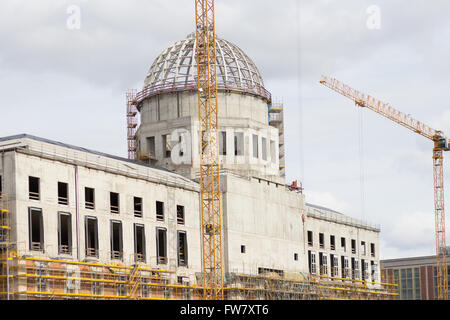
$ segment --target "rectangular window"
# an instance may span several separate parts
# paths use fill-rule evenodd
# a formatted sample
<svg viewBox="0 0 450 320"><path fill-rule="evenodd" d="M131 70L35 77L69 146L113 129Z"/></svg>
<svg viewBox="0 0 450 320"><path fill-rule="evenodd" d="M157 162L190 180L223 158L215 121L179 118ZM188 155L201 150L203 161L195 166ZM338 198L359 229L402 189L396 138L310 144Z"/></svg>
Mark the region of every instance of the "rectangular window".
<svg viewBox="0 0 450 320"><path fill-rule="evenodd" d="M312 231L307 231L307 238L308 244L309 246L313 246L313 235Z"/></svg>
<svg viewBox="0 0 450 320"><path fill-rule="evenodd" d="M341 237L341 250L344 252L346 252L346 239L343 237Z"/></svg>
<svg viewBox="0 0 450 320"><path fill-rule="evenodd" d="M360 251L361 255L366 255L366 243L363 241L361 241Z"/></svg>
<svg viewBox="0 0 450 320"><path fill-rule="evenodd" d="M368 262L364 260L361 260L361 266L362 280L370 280L369 277Z"/></svg>
<svg viewBox="0 0 450 320"><path fill-rule="evenodd" d="M246 250L246 246L245 245L241 245L241 253L245 254Z"/></svg>
<svg viewBox="0 0 450 320"><path fill-rule="evenodd" d="M119 221L111 221L110 227L111 233L110 231L111 239L111 259L116 260L122 260L123 258L123 249L122 228L122 223Z"/></svg>
<svg viewBox="0 0 450 320"><path fill-rule="evenodd" d="M371 256L374 257L375 257L375 244L373 243L370 244Z"/></svg>
<svg viewBox="0 0 450 320"><path fill-rule="evenodd" d="M2 182L2 177L0 174L0 199L1 199L3 191L3 182L2 184L3 180Z"/></svg>
<svg viewBox="0 0 450 320"><path fill-rule="evenodd" d="M30 175L29 180L29 199L34 200L40 200L40 179L36 177L31 177Z"/></svg>
<svg viewBox="0 0 450 320"><path fill-rule="evenodd" d="M128 279L124 276L119 276L118 279L120 282L116 284L116 293L118 297L124 297L124 299L127 295L127 284L126 284Z"/></svg>
<svg viewBox="0 0 450 320"><path fill-rule="evenodd" d="M110 192L110 212L115 214L119 214L120 212L119 198L119 194L114 192Z"/></svg>
<svg viewBox="0 0 450 320"><path fill-rule="evenodd" d="M155 138L154 136L152 137L148 137L147 140L147 149L150 156L155 157L156 155L156 151Z"/></svg>
<svg viewBox="0 0 450 320"><path fill-rule="evenodd" d="M188 252L187 248L188 248L186 232L182 231L177 231L178 249L177 247L178 255L178 266L187 266L188 264Z"/></svg>
<svg viewBox="0 0 450 320"><path fill-rule="evenodd" d="M71 214L67 213L60 212L58 215L58 254L65 254L70 255L72 252L72 227Z"/></svg>
<svg viewBox="0 0 450 320"><path fill-rule="evenodd" d="M272 163L276 163L276 154L275 141L271 140L270 143L270 149L271 161Z"/></svg>
<svg viewBox="0 0 450 320"><path fill-rule="evenodd" d="M338 257L337 255L330 255L331 271L331 276L334 277L338 277L339 275Z"/></svg>
<svg viewBox="0 0 450 320"><path fill-rule="evenodd" d="M351 249L353 254L356 254L356 240L352 239L351 242Z"/></svg>
<svg viewBox="0 0 450 320"><path fill-rule="evenodd" d="M156 228L156 243L157 263L160 264L166 264L167 262L167 230L164 228Z"/></svg>
<svg viewBox="0 0 450 320"><path fill-rule="evenodd" d="M36 273L38 276L35 282L36 286L36 290L39 292L48 292L48 277L47 279L48 273L48 263L43 262L45 263L39 263L36 267Z"/></svg>
<svg viewBox="0 0 450 320"><path fill-rule="evenodd" d="M178 205L177 206L177 224L182 225L186 224L185 223L185 215L184 206Z"/></svg>
<svg viewBox="0 0 450 320"><path fill-rule="evenodd" d="M157 221L164 221L164 203L159 201L156 201L156 217Z"/></svg>
<svg viewBox="0 0 450 320"><path fill-rule="evenodd" d="M226 145L227 144L226 133L225 131L220 131L219 134L219 154L221 155L225 155L227 154L227 150Z"/></svg>
<svg viewBox="0 0 450 320"><path fill-rule="evenodd" d="M102 283L103 275L101 271L98 272L98 273L94 271L94 272L91 273L93 281L92 284L92 293L95 295L102 295L103 293L103 281Z"/></svg>
<svg viewBox="0 0 450 320"><path fill-rule="evenodd" d="M421 298L421 292L420 273L420 269L418 268L414 268L414 297L416 300L420 300ZM450 272L450 268L448 268L449 273Z"/></svg>
<svg viewBox="0 0 450 320"><path fill-rule="evenodd" d="M177 117L180 118L181 116L181 112L182 114L181 110L180 97L179 93L180 95L180 92L177 92Z"/></svg>
<svg viewBox="0 0 450 320"><path fill-rule="evenodd" d="M266 138L262 137L262 142L261 146L262 154L262 158L263 160L267 160L267 142Z"/></svg>
<svg viewBox="0 0 450 320"><path fill-rule="evenodd" d="M134 224L134 243L135 261L138 262L145 263L146 259L145 235L145 229L144 225L138 224Z"/></svg>
<svg viewBox="0 0 450 320"><path fill-rule="evenodd" d="M360 278L359 269L359 260L355 259L356 258L351 258L351 262L352 274L353 279L358 279Z"/></svg>
<svg viewBox="0 0 450 320"><path fill-rule="evenodd" d="M328 270L327 255L326 255L323 253L319 253L319 258L320 270L320 274L322 275L326 275L328 274Z"/></svg>
<svg viewBox="0 0 450 320"><path fill-rule="evenodd" d="M371 267L371 278L374 283L376 280L376 266L374 261L371 261L370 264L371 264L370 269Z"/></svg>
<svg viewBox="0 0 450 320"><path fill-rule="evenodd" d="M330 235L330 248L331 250L335 250L335 237L334 235Z"/></svg>
<svg viewBox="0 0 450 320"><path fill-rule="evenodd" d="M234 150L235 156L243 156L244 154L244 133L242 132L236 132L234 135Z"/></svg>
<svg viewBox="0 0 450 320"><path fill-rule="evenodd" d="M36 208L31 208L30 206L29 211L29 249L32 251L39 251L44 252L44 231L43 220L42 209Z"/></svg>
<svg viewBox="0 0 450 320"><path fill-rule="evenodd" d="M134 216L140 218L144 217L143 216L143 209L142 198L138 197L134 197L134 201L133 199L134 205Z"/></svg>
<svg viewBox="0 0 450 320"><path fill-rule="evenodd" d="M298 254L296 253L294 253L294 261L298 261Z"/></svg>
<svg viewBox="0 0 450 320"><path fill-rule="evenodd" d="M319 233L319 246L320 248L324 248L325 246L324 239L324 235L323 233Z"/></svg>
<svg viewBox="0 0 450 320"><path fill-rule="evenodd" d="M160 95L157 95L157 100L156 98L157 102L156 100L157 103L156 108L156 120L159 121L160 121L161 117L160 119L161 112L160 114Z"/></svg>
<svg viewBox="0 0 450 320"><path fill-rule="evenodd" d="M88 209L94 210L95 208L95 191L93 188L85 187L85 208Z"/></svg>
<svg viewBox="0 0 450 320"><path fill-rule="evenodd" d="M349 272L349 265L348 258L343 256L341 256L341 262L342 276L343 278L348 279L350 277Z"/></svg>
<svg viewBox="0 0 450 320"><path fill-rule="evenodd" d="M58 182L58 204L64 205L68 205L68 184L63 182Z"/></svg>
<svg viewBox="0 0 450 320"><path fill-rule="evenodd" d="M162 146L163 154L164 158L170 158L171 156L170 135L163 135L162 138Z"/></svg>
<svg viewBox="0 0 450 320"><path fill-rule="evenodd" d="M85 242L86 256L91 257L98 257L98 227L97 218L93 217L85 217Z"/></svg>
<svg viewBox="0 0 450 320"><path fill-rule="evenodd" d="M314 252L308 251L308 256L309 272L314 275L316 274L316 256Z"/></svg>
<svg viewBox="0 0 450 320"><path fill-rule="evenodd" d="M253 134L253 156L254 158L258 158L259 157L258 140L258 135Z"/></svg>
<svg viewBox="0 0 450 320"><path fill-rule="evenodd" d="M142 279L141 277L141 295L144 299L145 298L150 296L151 289L151 287L148 283L151 281L148 279L143 277Z"/></svg>

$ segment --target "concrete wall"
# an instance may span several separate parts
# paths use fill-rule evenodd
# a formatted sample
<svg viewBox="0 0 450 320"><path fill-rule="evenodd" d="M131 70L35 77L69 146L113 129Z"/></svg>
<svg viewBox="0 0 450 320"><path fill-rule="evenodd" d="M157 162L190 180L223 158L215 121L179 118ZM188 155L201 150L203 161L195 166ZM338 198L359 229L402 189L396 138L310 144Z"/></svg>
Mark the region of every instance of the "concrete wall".
<svg viewBox="0 0 450 320"><path fill-rule="evenodd" d="M145 100L140 108L141 119L141 123L156 123L162 121L175 119L185 117L192 117L198 120L198 95L196 91L182 91L184 92L167 93L151 97ZM250 119L263 124L268 124L268 106L266 102L260 98L249 94L226 92L218 91L219 111L219 118L229 118Z"/></svg>
<svg viewBox="0 0 450 320"><path fill-rule="evenodd" d="M264 101L251 95L219 92L220 105L219 114L219 130L226 133L226 155L221 155L220 159L223 169L230 170L246 175L255 175L280 180L279 173L279 137L278 130L268 124L268 106ZM138 152L151 153L146 139L153 136L155 140L155 155L156 159L153 163L191 178L196 178L198 174L199 162L199 145L198 101L196 92L185 91L171 94L155 96L145 100L140 108L141 123L137 132L138 142ZM163 135L170 135L177 129L182 129L188 131L189 135L188 145L191 151L191 156L184 156L184 160L177 161L164 156ZM244 154L240 156L235 156L234 137L236 131L244 134L243 144ZM258 155L254 158L253 151L253 135L258 135ZM265 139L265 147L267 156L263 158L263 139ZM175 136L171 146L175 147L179 142ZM271 140L275 150L271 153Z"/></svg>
<svg viewBox="0 0 450 320"><path fill-rule="evenodd" d="M258 268L282 270L289 272L307 272L307 262L304 247L304 236L301 216L304 203L304 196L300 194L289 191L282 185L259 179L246 179L229 174L221 177L221 187L223 191L224 215L224 254L227 271L258 274ZM241 246L245 246L245 253L241 253ZM298 260L294 260L294 254L298 255Z"/></svg>
<svg viewBox="0 0 450 320"><path fill-rule="evenodd" d="M10 211L10 224L13 225L16 223L16 217L15 213L16 209L15 205L16 193L16 171L15 152L0 152L0 172L2 188L3 201L7 201L8 210ZM10 233L11 241L15 243L17 235L17 230L13 228Z"/></svg>

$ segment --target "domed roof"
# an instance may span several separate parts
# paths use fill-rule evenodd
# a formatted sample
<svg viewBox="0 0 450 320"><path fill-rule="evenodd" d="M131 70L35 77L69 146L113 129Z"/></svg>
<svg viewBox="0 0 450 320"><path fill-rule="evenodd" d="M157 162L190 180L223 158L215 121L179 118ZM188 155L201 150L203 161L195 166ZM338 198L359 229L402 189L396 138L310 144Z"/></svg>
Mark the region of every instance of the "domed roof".
<svg viewBox="0 0 450 320"><path fill-rule="evenodd" d="M191 33L186 39L176 42L161 53L156 59L149 70L144 83L144 89L141 95L141 99L162 92L193 90L197 89L196 44L195 33ZM268 100L271 99L270 93L264 89L264 82L256 66L250 58L239 48L235 45L225 40L216 37L217 67L217 84L219 90L240 91L260 96Z"/></svg>

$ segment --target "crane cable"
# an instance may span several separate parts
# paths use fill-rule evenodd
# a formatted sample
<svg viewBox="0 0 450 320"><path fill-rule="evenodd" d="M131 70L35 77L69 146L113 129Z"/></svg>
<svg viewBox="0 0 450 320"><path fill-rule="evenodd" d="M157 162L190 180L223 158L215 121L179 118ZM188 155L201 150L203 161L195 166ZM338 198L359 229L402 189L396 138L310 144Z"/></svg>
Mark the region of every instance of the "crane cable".
<svg viewBox="0 0 450 320"><path fill-rule="evenodd" d="M364 155L364 127L363 108L359 106L358 111L358 142L360 170L360 197L361 213L361 217L363 221L365 218L365 178Z"/></svg>

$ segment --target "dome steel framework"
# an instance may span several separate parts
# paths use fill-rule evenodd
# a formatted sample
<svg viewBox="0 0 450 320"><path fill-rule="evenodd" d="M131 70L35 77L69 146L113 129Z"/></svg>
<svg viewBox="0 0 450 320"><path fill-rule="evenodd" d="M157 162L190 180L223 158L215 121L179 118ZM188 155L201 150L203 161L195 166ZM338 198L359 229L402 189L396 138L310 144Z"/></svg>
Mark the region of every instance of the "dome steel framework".
<svg viewBox="0 0 450 320"><path fill-rule="evenodd" d="M143 90L136 96L139 102L150 96L166 92L193 90L197 90L197 84L196 47L195 34L191 33L186 39L176 42L161 53L156 59L149 70L145 80ZM271 100L271 94L265 89L263 80L256 66L250 58L238 47L228 41L216 37L217 67L217 83L219 91L227 90L248 93L258 96L270 102Z"/></svg>

